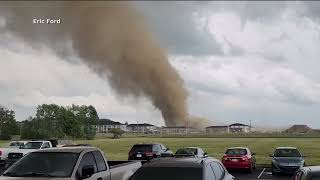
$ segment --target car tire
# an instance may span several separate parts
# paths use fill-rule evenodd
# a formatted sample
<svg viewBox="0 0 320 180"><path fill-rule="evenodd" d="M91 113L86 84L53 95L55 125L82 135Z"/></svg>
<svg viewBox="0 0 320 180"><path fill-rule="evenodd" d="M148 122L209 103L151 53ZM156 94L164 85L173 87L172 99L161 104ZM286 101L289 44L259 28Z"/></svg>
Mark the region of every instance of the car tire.
<svg viewBox="0 0 320 180"><path fill-rule="evenodd" d="M254 167L252 166L248 169L248 173L251 174L254 172Z"/></svg>

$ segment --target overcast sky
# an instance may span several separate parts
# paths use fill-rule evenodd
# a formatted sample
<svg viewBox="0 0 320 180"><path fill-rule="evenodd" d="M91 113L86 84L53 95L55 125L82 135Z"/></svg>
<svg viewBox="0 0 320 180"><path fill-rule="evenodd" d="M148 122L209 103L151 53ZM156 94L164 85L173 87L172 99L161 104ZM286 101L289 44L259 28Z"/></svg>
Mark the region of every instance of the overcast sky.
<svg viewBox="0 0 320 180"><path fill-rule="evenodd" d="M294 124L307 124L316 128L320 128L320 11L320 3L314 2L175 2L144 2L129 2L143 14L148 24L162 45L169 53L170 62L177 70L183 79L189 92L188 105L190 114L207 118L213 124L226 124L236 122L248 124L251 119L254 126L261 126L284 127ZM151 104L147 99L135 99L121 98L109 87L108 82L99 77L76 59L72 61L64 61L49 50L37 51L33 50L17 39L6 33L1 33L0 38L0 104L15 111L17 120L24 120L29 116L34 115L36 106L43 103L54 103L63 105L80 104L92 104L97 108L100 118L110 118L116 121L133 123L137 121L163 125L161 114ZM0 31L3 23L0 18Z"/></svg>

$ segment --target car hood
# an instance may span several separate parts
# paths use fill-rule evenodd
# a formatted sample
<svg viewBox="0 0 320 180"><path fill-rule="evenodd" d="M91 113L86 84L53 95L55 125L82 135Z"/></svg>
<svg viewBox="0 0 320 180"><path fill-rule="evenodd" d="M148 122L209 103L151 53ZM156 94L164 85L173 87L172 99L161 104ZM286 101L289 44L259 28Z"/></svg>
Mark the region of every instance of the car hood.
<svg viewBox="0 0 320 180"><path fill-rule="evenodd" d="M15 149L9 153L23 153L24 155L30 152L33 152L39 150L37 149Z"/></svg>
<svg viewBox="0 0 320 180"><path fill-rule="evenodd" d="M300 166L304 164L304 159L301 157L276 157L273 159L278 165L285 166Z"/></svg>

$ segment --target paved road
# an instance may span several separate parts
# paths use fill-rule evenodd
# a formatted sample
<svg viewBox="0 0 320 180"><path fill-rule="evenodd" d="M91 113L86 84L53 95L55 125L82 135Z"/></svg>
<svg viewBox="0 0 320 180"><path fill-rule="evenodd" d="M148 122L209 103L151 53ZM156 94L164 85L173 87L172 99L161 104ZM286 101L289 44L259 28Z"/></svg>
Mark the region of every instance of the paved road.
<svg viewBox="0 0 320 180"><path fill-rule="evenodd" d="M258 168L253 172L255 173L250 174L246 172L242 171L228 171L239 180L258 180L256 179L263 180L271 180L269 179L276 180L291 180L291 176L279 175L275 177L273 177L271 173L270 168ZM0 175L4 172L4 168L2 167L0 167Z"/></svg>
<svg viewBox="0 0 320 180"><path fill-rule="evenodd" d="M276 180L291 180L291 176L286 175L282 175L272 176L272 174L270 168L258 168L253 172L255 173L250 174L246 172L240 171L230 171L230 175L231 174L237 178L239 180L258 180L256 179L263 180L271 180L269 179Z"/></svg>

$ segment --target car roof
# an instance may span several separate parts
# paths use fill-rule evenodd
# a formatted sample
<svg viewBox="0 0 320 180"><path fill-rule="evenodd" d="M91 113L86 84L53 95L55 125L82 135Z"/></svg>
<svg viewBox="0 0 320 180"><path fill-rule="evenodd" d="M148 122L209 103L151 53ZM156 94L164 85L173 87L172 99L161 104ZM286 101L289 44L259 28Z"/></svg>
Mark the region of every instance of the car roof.
<svg viewBox="0 0 320 180"><path fill-rule="evenodd" d="M57 148L53 148L43 149L35 152L65 152L76 153L80 153L84 151L94 151L98 150L101 151L98 148L85 146L81 147L82 146L79 146L75 147L67 147Z"/></svg>
<svg viewBox="0 0 320 180"><path fill-rule="evenodd" d="M183 148L178 148L181 149L202 149L198 147L181 147Z"/></svg>
<svg viewBox="0 0 320 180"><path fill-rule="evenodd" d="M295 147L278 147L275 149L298 149Z"/></svg>
<svg viewBox="0 0 320 180"><path fill-rule="evenodd" d="M42 141L38 140L34 140L30 141L26 141L29 142L42 142L40 143L45 142L51 142L49 141L45 141L47 140Z"/></svg>
<svg viewBox="0 0 320 180"><path fill-rule="evenodd" d="M185 157L179 158L169 157L167 158L161 158L152 160L149 162L144 164L143 167L189 167L200 168L208 161L212 162L213 161L218 161L218 160L211 158L203 158Z"/></svg>
<svg viewBox="0 0 320 180"><path fill-rule="evenodd" d="M227 148L230 149L250 149L246 147L229 147L231 148Z"/></svg>
<svg viewBox="0 0 320 180"><path fill-rule="evenodd" d="M162 143L136 143L138 144L134 144L134 146L145 145L157 145Z"/></svg>

